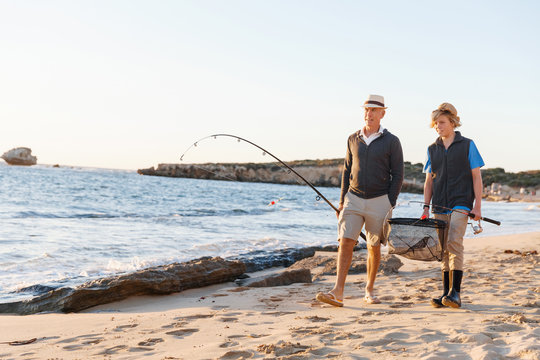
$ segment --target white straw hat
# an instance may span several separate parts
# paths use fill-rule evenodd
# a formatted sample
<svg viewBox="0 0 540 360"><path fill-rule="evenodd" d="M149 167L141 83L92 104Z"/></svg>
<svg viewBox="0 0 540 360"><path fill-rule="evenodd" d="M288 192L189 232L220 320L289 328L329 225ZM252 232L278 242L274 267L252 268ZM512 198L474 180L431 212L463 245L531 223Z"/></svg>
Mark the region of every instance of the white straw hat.
<svg viewBox="0 0 540 360"><path fill-rule="evenodd" d="M381 108L386 109L383 96L370 94L367 99L364 103L363 107L366 108Z"/></svg>

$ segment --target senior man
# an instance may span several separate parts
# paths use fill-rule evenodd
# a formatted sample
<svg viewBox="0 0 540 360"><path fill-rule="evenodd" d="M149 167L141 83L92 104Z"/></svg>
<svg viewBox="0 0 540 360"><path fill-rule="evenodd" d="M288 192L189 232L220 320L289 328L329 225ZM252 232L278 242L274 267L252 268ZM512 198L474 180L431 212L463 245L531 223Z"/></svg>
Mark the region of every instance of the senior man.
<svg viewBox="0 0 540 360"><path fill-rule="evenodd" d="M321 292L316 295L316 300L335 306L343 307L343 299L345 282L352 260L354 247L364 226L367 234L367 247L368 251L367 268L367 277L364 300L367 304L381 303L374 293L374 285L381 258L380 247L382 243L386 243L383 233L384 222L387 215L395 205L403 182L403 155L400 140L381 125L386 109L383 96L375 95L370 95L363 105L365 125L362 129L349 136L342 178L340 201L338 211L338 237L340 242L337 258L337 277L333 289L326 293Z"/></svg>

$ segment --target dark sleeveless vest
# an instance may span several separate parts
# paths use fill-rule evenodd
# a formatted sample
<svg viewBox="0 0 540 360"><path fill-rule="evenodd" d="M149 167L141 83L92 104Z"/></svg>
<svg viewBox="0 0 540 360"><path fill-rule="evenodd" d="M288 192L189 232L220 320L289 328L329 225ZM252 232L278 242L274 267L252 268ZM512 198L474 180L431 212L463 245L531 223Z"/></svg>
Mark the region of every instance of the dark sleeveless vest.
<svg viewBox="0 0 540 360"><path fill-rule="evenodd" d="M454 140L447 151L440 137L431 145L428 148L431 161L431 174L433 181L433 189L432 204L452 208L456 206L462 206L473 209L474 193L472 175L468 158L471 139L461 136L460 132L456 131ZM434 212L443 212L445 211L434 206Z"/></svg>

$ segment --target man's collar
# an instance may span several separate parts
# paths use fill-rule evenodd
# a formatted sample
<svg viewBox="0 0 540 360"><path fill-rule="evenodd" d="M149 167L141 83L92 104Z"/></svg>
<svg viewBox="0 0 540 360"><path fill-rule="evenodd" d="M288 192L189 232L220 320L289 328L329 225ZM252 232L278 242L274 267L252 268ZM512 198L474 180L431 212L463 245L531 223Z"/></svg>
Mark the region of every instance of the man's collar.
<svg viewBox="0 0 540 360"><path fill-rule="evenodd" d="M385 129L382 125L380 125L378 131L372 134L372 135L376 134L380 134L382 135ZM360 135L365 138L366 137L365 132L365 126L361 128Z"/></svg>

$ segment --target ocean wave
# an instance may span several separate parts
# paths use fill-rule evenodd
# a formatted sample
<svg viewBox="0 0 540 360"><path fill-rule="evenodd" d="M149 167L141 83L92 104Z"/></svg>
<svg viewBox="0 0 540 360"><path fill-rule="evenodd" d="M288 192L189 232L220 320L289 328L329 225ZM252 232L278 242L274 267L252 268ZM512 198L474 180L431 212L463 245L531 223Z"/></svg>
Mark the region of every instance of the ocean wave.
<svg viewBox="0 0 540 360"><path fill-rule="evenodd" d="M122 216L117 214L97 213L83 213L67 214L49 213L33 211L24 211L15 213L8 217L13 219L36 218L55 219L59 219L96 218L117 218Z"/></svg>
<svg viewBox="0 0 540 360"><path fill-rule="evenodd" d="M106 213L102 212L76 213L69 214L48 212L30 211L26 211L11 213L0 213L0 218L9 219L27 219L31 218L52 219L108 219L127 218L160 219L184 217L220 217L254 215L260 215L265 213L265 210L255 210L249 211L242 209L219 210L211 209L192 209L171 213L164 214L140 213Z"/></svg>

